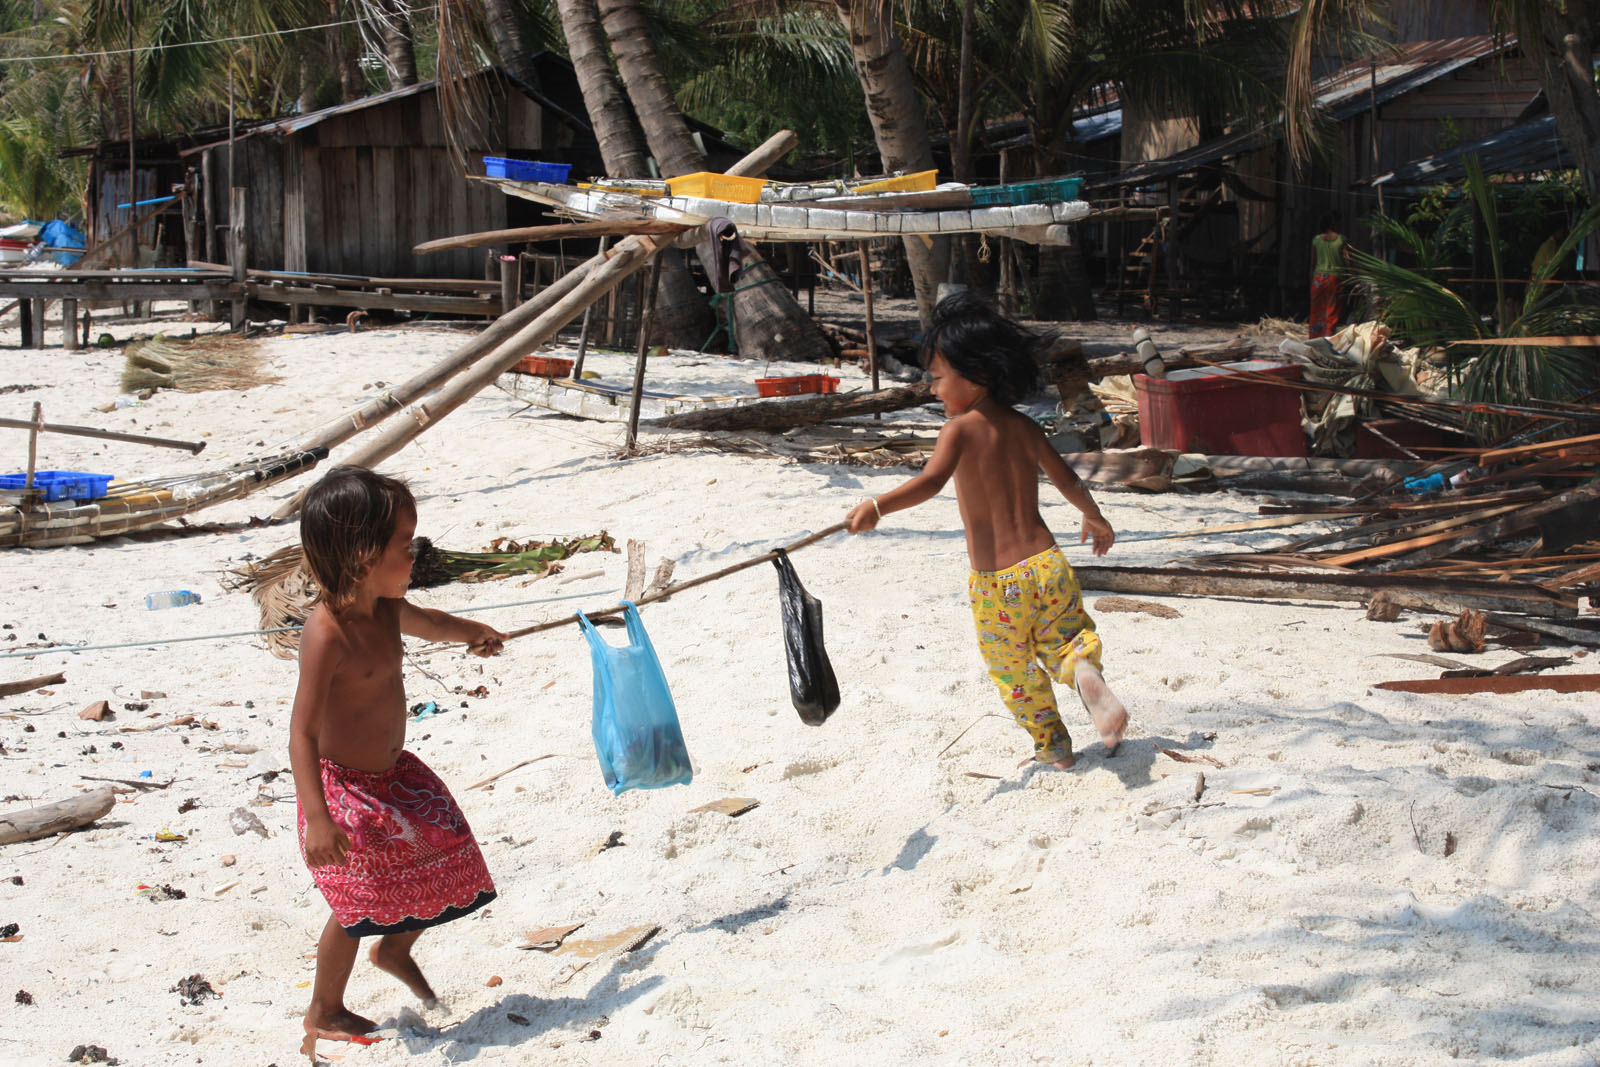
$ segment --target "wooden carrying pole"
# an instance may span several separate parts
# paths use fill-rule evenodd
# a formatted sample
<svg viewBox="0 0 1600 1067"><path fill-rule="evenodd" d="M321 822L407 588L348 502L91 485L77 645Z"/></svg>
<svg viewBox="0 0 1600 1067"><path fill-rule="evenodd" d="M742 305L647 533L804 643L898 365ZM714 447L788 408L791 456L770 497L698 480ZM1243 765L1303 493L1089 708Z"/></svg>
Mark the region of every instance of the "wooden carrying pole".
<svg viewBox="0 0 1600 1067"><path fill-rule="evenodd" d="M33 438L30 442L30 453L33 453L33 442L39 432L108 440L184 450L197 454L206 447L206 442L190 442L124 433L70 425L45 423L41 421L0 418L0 428L25 429L32 431Z"/></svg>
<svg viewBox="0 0 1600 1067"><path fill-rule="evenodd" d="M638 330L636 362L631 394L631 401L627 434L625 447L628 452L633 452L636 445L648 350L648 337L654 321L662 262L661 254L657 252L653 259Z"/></svg>
<svg viewBox="0 0 1600 1067"><path fill-rule="evenodd" d="M37 447L38 435L43 424L42 411L42 403L34 402L31 422L29 426L28 458L24 486L25 490L32 490L36 468Z"/></svg>
<svg viewBox="0 0 1600 1067"><path fill-rule="evenodd" d="M684 232L688 227L683 224L660 220L626 220L581 222L523 227L474 233L431 240L415 245L412 252L419 254L466 248L491 246L519 242L624 235L653 235Z"/></svg>
<svg viewBox="0 0 1600 1067"><path fill-rule="evenodd" d="M637 607L667 599L690 588L722 578L742 570L776 559L778 551L791 553L847 529L847 523L840 522L802 538L784 547L696 578L674 583L659 592L642 598L634 603ZM507 634L507 640L575 623L576 615L569 617L523 627ZM626 609L620 604L605 611L586 613L589 619L598 619L619 615Z"/></svg>

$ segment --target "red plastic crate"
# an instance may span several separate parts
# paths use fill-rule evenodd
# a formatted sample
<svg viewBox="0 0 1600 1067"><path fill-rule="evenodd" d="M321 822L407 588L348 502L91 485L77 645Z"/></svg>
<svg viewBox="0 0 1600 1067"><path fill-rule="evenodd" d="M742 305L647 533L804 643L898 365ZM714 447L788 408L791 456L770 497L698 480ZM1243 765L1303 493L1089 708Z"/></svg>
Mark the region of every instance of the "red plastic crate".
<svg viewBox="0 0 1600 1067"><path fill-rule="evenodd" d="M534 375L553 378L563 378L569 375L573 366L573 360L538 356L526 356L521 358L514 369L519 372Z"/></svg>
<svg viewBox="0 0 1600 1067"><path fill-rule="evenodd" d="M1308 453L1301 425L1300 390L1240 377L1239 370L1285 379L1300 379L1301 366L1263 361L1241 361L1214 368L1174 370L1163 380L1135 374L1141 442L1144 446L1207 454L1302 457Z"/></svg>
<svg viewBox="0 0 1600 1067"><path fill-rule="evenodd" d="M767 378L758 378L755 383L760 397L772 397L808 394L829 394L836 393L840 378L819 374L814 375Z"/></svg>

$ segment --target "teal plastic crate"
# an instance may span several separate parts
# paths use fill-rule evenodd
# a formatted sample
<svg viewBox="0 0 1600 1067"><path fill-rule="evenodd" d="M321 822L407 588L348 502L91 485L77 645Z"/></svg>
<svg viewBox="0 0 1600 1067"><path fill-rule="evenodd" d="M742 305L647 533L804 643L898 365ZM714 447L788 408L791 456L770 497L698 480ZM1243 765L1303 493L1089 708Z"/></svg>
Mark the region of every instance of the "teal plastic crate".
<svg viewBox="0 0 1600 1067"><path fill-rule="evenodd" d="M997 186L976 186L969 189L974 205L984 206L1013 205L1060 202L1077 200L1083 183L1081 175L1066 178L1017 183Z"/></svg>

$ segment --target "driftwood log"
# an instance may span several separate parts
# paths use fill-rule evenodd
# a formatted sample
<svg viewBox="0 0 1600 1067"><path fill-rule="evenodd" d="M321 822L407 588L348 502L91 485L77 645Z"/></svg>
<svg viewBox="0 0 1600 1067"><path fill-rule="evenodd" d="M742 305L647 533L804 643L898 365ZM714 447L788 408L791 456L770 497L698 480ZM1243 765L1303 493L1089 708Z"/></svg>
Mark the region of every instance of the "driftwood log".
<svg viewBox="0 0 1600 1067"><path fill-rule="evenodd" d="M15 682L0 683L0 698L26 693L48 686L63 684L65 680L65 675L60 673L37 677Z"/></svg>
<svg viewBox="0 0 1600 1067"><path fill-rule="evenodd" d="M111 788L103 788L74 797L27 809L0 814L0 845L32 840L93 823L111 811L115 804L115 794Z"/></svg>
<svg viewBox="0 0 1600 1067"><path fill-rule="evenodd" d="M650 421L652 427L703 431L724 430L764 430L774 432L851 416L899 410L933 402L931 388L925 383L875 392L818 395L801 399L778 399L726 408L716 408L668 416Z"/></svg>
<svg viewBox="0 0 1600 1067"><path fill-rule="evenodd" d="M1574 618L1577 613L1577 596L1523 583L1390 575L1242 572L1210 569L1125 568L1087 565L1075 568L1082 589L1107 592L1229 597L1263 600L1301 600L1367 603L1382 590L1390 602L1404 608L1450 614L1469 609L1504 612L1509 611L1547 618Z"/></svg>

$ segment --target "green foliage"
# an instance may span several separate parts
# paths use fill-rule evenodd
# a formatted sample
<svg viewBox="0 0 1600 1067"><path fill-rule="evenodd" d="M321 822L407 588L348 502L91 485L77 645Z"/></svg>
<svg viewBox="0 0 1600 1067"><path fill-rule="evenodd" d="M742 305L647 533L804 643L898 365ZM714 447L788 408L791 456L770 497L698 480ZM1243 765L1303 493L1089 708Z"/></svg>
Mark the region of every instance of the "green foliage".
<svg viewBox="0 0 1600 1067"><path fill-rule="evenodd" d="M1455 388L1463 399L1513 405L1529 400L1568 401L1600 385L1600 368L1581 349L1515 345L1449 345L1458 340L1592 334L1600 330L1600 305L1581 300L1577 288L1547 283L1588 234L1600 228L1600 205L1591 206L1577 218L1555 256L1545 263L1518 295L1507 277L1505 256L1498 190L1484 175L1476 157L1469 157L1463 194L1430 236L1391 218L1378 220L1383 232L1418 260L1417 269L1400 266L1360 251L1351 251L1350 277L1380 319L1389 325L1400 342L1442 350ZM1492 270L1497 315L1482 315L1463 294L1437 278L1449 261L1449 242L1441 237L1460 226L1463 215L1469 234L1474 221L1483 227ZM1494 420L1480 418L1475 428L1487 439L1500 429Z"/></svg>

